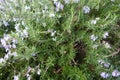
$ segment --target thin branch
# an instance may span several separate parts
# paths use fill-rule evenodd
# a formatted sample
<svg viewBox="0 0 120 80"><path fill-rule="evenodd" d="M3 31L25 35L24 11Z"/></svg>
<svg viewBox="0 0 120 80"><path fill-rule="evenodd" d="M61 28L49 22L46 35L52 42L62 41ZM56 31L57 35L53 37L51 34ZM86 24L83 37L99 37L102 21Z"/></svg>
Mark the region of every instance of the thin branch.
<svg viewBox="0 0 120 80"><path fill-rule="evenodd" d="M106 58L109 57L117 55L120 51L120 47L118 50L117 48L117 51L112 53L112 54L105 56Z"/></svg>

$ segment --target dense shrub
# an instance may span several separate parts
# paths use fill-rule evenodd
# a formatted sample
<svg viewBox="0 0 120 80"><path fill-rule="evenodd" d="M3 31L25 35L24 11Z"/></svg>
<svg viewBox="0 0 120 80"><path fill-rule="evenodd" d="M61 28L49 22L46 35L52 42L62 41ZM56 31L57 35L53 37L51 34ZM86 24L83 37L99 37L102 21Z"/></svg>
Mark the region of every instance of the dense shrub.
<svg viewBox="0 0 120 80"><path fill-rule="evenodd" d="M118 0L0 0L0 80L58 80L101 80L105 79L110 80L120 80L120 69L119 67L120 63L119 59L120 47L120 1Z"/></svg>

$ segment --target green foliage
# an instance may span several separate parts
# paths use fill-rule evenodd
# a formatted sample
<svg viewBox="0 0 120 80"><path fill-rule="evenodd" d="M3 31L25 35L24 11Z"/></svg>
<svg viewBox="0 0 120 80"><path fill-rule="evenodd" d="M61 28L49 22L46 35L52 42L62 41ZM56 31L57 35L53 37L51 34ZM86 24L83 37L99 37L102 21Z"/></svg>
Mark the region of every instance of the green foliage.
<svg viewBox="0 0 120 80"><path fill-rule="evenodd" d="M120 1L118 0L113 1L107 0L81 0L77 2L77 0L72 0L68 3L64 2L68 0L59 0L57 6L54 0L16 0L14 1L10 0L6 0L2 2L0 0L0 36L1 40L0 47L0 80L19 80L14 78L17 76L21 80L27 80L29 77L32 80L103 80L104 78L110 80L119 80L119 77L113 76L112 72L116 69L120 70L119 66L120 40L120 14L119 16L120 8ZM109 73L109 77L105 77L101 76L102 71L103 72ZM107 68L106 66L107 62L109 64ZM63 6L63 8L59 6ZM99 61L102 60L103 62ZM57 8L58 6L58 12Z"/></svg>

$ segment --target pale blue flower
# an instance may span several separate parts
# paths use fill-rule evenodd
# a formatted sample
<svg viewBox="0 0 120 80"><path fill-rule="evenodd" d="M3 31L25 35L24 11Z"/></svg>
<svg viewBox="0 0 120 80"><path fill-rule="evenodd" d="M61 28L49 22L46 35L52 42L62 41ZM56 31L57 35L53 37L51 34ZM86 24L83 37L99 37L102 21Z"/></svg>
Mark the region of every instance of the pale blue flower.
<svg viewBox="0 0 120 80"><path fill-rule="evenodd" d="M28 37L28 33L26 29L24 29L22 33L22 36L26 38Z"/></svg>
<svg viewBox="0 0 120 80"><path fill-rule="evenodd" d="M95 36L94 34L90 36L90 39L94 41L99 37L97 36Z"/></svg>
<svg viewBox="0 0 120 80"><path fill-rule="evenodd" d="M0 64L4 62L6 61L2 58L0 58Z"/></svg>
<svg viewBox="0 0 120 80"><path fill-rule="evenodd" d="M90 12L90 7L86 6L83 7L83 12L86 14Z"/></svg>
<svg viewBox="0 0 120 80"><path fill-rule="evenodd" d="M71 1L72 0L65 0L65 4L69 4ZM81 0L73 0L74 3L77 3Z"/></svg>
<svg viewBox="0 0 120 80"><path fill-rule="evenodd" d="M100 75L102 78L107 78L111 75L105 72L101 72Z"/></svg>
<svg viewBox="0 0 120 80"><path fill-rule="evenodd" d="M9 23L7 21L3 21L3 23L5 27L9 26Z"/></svg>
<svg viewBox="0 0 120 80"><path fill-rule="evenodd" d="M19 80L19 79L18 75L15 75L13 80Z"/></svg>
<svg viewBox="0 0 120 80"><path fill-rule="evenodd" d="M58 13L59 10L63 10L64 6L64 5L57 1L54 1L55 6L57 7L55 9Z"/></svg>
<svg viewBox="0 0 120 80"><path fill-rule="evenodd" d="M101 59L97 61L99 62L97 63L104 64L105 62L105 61Z"/></svg>
<svg viewBox="0 0 120 80"><path fill-rule="evenodd" d="M115 2L115 0L110 0L113 2Z"/></svg>
<svg viewBox="0 0 120 80"><path fill-rule="evenodd" d="M109 68L110 67L110 63L104 63L104 67Z"/></svg>
<svg viewBox="0 0 120 80"><path fill-rule="evenodd" d="M94 26L97 22L97 20L91 20L91 24L94 24Z"/></svg>
<svg viewBox="0 0 120 80"><path fill-rule="evenodd" d="M77 3L81 0L72 0L76 3Z"/></svg>
<svg viewBox="0 0 120 80"><path fill-rule="evenodd" d="M108 38L106 37L110 35L108 34L110 33L106 32L103 34L103 38Z"/></svg>
<svg viewBox="0 0 120 80"><path fill-rule="evenodd" d="M65 4L69 4L70 2L70 0L65 0Z"/></svg>
<svg viewBox="0 0 120 80"><path fill-rule="evenodd" d="M120 72L118 70L114 70L112 73L112 76L115 77L119 77L120 76Z"/></svg>

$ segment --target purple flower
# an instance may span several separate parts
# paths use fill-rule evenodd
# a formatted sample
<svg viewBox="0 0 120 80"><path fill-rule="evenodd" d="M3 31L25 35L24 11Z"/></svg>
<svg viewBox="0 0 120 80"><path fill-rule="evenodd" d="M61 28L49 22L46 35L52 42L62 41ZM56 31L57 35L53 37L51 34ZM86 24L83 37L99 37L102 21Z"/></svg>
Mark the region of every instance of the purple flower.
<svg viewBox="0 0 120 80"><path fill-rule="evenodd" d="M120 76L120 72L118 70L114 70L112 73L112 76L115 77L119 77Z"/></svg>
<svg viewBox="0 0 120 80"><path fill-rule="evenodd" d="M0 2L4 2L4 0L0 0Z"/></svg>
<svg viewBox="0 0 120 80"><path fill-rule="evenodd" d="M8 55L7 53L4 57L5 60L8 60L10 57L9 53Z"/></svg>
<svg viewBox="0 0 120 80"><path fill-rule="evenodd" d="M86 6L83 7L83 12L86 14L90 12L90 7Z"/></svg>
<svg viewBox="0 0 120 80"><path fill-rule="evenodd" d="M19 29L20 23L17 24L15 24L15 30L18 32L20 32L20 27Z"/></svg>
<svg viewBox="0 0 120 80"><path fill-rule="evenodd" d="M104 67L109 68L110 67L110 63L104 63Z"/></svg>
<svg viewBox="0 0 120 80"><path fill-rule="evenodd" d="M4 34L4 39L5 41L9 41L11 38L12 37L8 34Z"/></svg>
<svg viewBox="0 0 120 80"><path fill-rule="evenodd" d="M7 44L5 40L6 39L1 39L1 43L3 46L4 48Z"/></svg>
<svg viewBox="0 0 120 80"><path fill-rule="evenodd" d="M103 60L98 60L98 63L102 65L107 68L111 67L110 66L110 63L106 62Z"/></svg>
<svg viewBox="0 0 120 80"><path fill-rule="evenodd" d="M58 13L59 10L63 10L64 6L64 5L59 2L55 1L54 2L54 3L56 7L57 8L55 8Z"/></svg>
<svg viewBox="0 0 120 80"><path fill-rule="evenodd" d="M4 26L6 27L10 24L8 22L4 21L3 22Z"/></svg>
<svg viewBox="0 0 120 80"><path fill-rule="evenodd" d="M102 78L108 78L110 75L109 74L105 72L101 72L100 75Z"/></svg>

